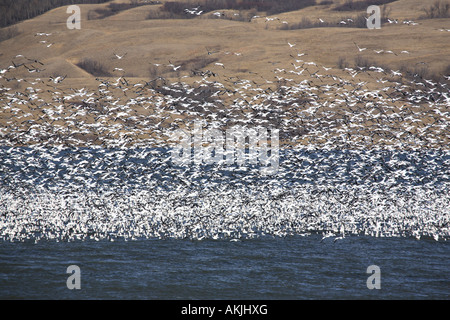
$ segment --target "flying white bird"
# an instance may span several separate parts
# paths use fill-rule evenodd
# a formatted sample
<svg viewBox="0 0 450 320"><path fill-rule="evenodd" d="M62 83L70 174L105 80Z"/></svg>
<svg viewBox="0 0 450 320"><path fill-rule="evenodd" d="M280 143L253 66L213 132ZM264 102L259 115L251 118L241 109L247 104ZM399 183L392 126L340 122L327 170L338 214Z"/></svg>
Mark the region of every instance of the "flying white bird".
<svg viewBox="0 0 450 320"><path fill-rule="evenodd" d="M354 43L358 49L359 51L360 52L361 52L367 49L368 48L360 48L354 41Z"/></svg>
<svg viewBox="0 0 450 320"><path fill-rule="evenodd" d="M177 71L181 66L182 65L176 66L172 63L169 61L169 65L166 66L172 67L174 71Z"/></svg>
<svg viewBox="0 0 450 320"><path fill-rule="evenodd" d="M119 58L119 60L123 58L127 53L126 53L121 56L117 54L114 53L114 55L115 55L118 60Z"/></svg>
<svg viewBox="0 0 450 320"><path fill-rule="evenodd" d="M387 52L385 53L393 54L397 56L397 54L390 50L384 52Z"/></svg>

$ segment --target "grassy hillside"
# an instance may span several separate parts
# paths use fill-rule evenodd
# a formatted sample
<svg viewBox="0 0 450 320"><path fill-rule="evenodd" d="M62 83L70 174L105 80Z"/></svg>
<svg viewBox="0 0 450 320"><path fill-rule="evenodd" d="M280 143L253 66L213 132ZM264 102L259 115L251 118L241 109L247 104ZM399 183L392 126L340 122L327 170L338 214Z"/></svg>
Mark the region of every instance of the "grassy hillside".
<svg viewBox="0 0 450 320"><path fill-rule="evenodd" d="M116 2L100 5L82 5L82 30L68 30L65 26L66 15L64 6L18 24L15 30L3 29L11 39L2 41L0 61L5 66L18 53L44 60L46 67L41 75L46 77L58 73L67 73L69 79L79 77L79 72L75 72L77 64L84 59L96 61L111 72L117 67L123 69L126 76L144 78L155 75L151 63L169 64L168 60L187 64L178 72L170 72L170 68L159 73L170 78L189 74L189 63L196 59L203 60L210 49L218 52L213 56L228 65L228 73L246 69L252 71L268 69L266 64L275 57L286 61L290 57L285 48L288 41L299 43L295 49L308 53L310 58L327 65L336 67L340 57L344 56L349 65L354 65L354 59L360 54L369 61L398 69L408 67L424 61L431 76L445 72L449 46L448 33L438 30L449 29L449 18L423 19L430 6L415 0L399 0L386 5L389 19L398 23L384 23L382 30L368 30L364 28L340 28L340 22L354 19L365 13L357 10L335 11L343 4L308 6L304 9L280 13L275 16L266 16L266 12L256 12L251 8L252 17L249 22L229 19L232 15L246 15L248 6L235 8L231 5L214 15L211 1L206 14L197 15L186 13L191 19L147 19L151 12L163 12L169 3L180 5L181 1L175 2L164 2L160 5L127 7L101 19L94 19L94 12L100 13L108 10ZM51 60L66 60L67 67L57 70L47 62ZM305 29L288 27L304 21L314 22ZM127 54L126 58L119 61L112 54L116 51ZM232 51L243 51L241 56L230 56L223 53ZM397 54L376 54L374 50L392 51ZM53 34L43 38L35 35L44 32ZM359 52L354 42L368 50ZM190 9L194 3L189 0L185 7ZM320 26L320 20L327 22L327 27ZM409 51L409 55L400 55L400 51ZM278 7L268 9L279 11ZM230 3L236 5L236 0Z"/></svg>
<svg viewBox="0 0 450 320"><path fill-rule="evenodd" d="M306 81L312 86L334 85L338 77L357 87L362 83L367 90L381 90L389 85L406 84L411 80L448 83L450 72L450 18L446 17L446 2L434 3L412 0L386 1L382 8L384 22L380 30L371 30L350 24L366 13L357 6L351 6L349 1L316 1L320 4L302 3L302 7L281 6L272 1L264 2L273 6L263 7L256 0L251 7L246 1L230 1L220 10L220 1L208 2L218 6L202 8L202 1L167 1L147 5L143 2L117 0L101 4L80 4L82 17L80 30L69 30L66 26L67 13L65 5L15 25L16 30L1 29L9 34L0 44L0 69L8 70L0 80L2 88L25 93L30 85L41 90L39 98L50 104L55 100L55 92L73 92L77 90L98 90L100 80L115 83L126 80L130 95L126 96L120 91L121 100L128 101L132 96L132 83L147 83L161 95L163 85L180 81L195 87L206 81L219 84L234 93L229 97L221 97L224 107L234 99L258 99L257 91L241 93L234 88L244 80L260 90L283 93L284 87ZM0 121L6 131L12 130L4 113ZM374 68L382 68L384 73L376 73ZM323 93L318 93L318 99L327 98ZM435 90L448 90L442 86ZM38 111L28 110L32 115ZM59 76L62 81L54 82Z"/></svg>

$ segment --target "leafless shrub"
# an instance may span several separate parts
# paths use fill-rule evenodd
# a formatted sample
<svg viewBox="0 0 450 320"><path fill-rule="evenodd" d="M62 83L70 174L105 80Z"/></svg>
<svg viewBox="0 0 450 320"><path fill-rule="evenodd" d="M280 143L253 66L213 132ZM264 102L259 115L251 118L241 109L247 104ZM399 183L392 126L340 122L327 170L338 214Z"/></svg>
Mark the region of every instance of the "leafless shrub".
<svg viewBox="0 0 450 320"><path fill-rule="evenodd" d="M441 81L446 83L450 84L450 64L443 68L440 77L441 77Z"/></svg>
<svg viewBox="0 0 450 320"><path fill-rule="evenodd" d="M368 69L369 67L374 66L374 65L373 61L371 61L367 58L360 55L358 55L357 57L356 55L354 62L355 62L355 66L359 68L365 70L363 69Z"/></svg>
<svg viewBox="0 0 450 320"><path fill-rule="evenodd" d="M390 18L390 14L392 9L391 7L387 5L383 5L382 7L381 5L381 22L383 23L387 23Z"/></svg>
<svg viewBox="0 0 450 320"><path fill-rule="evenodd" d="M436 1L430 6L428 8L424 8L423 10L425 14L426 15L421 18L431 19L440 18L449 18L450 16L450 3L448 2L444 2L439 0L437 1Z"/></svg>
<svg viewBox="0 0 450 320"><path fill-rule="evenodd" d="M146 19L150 19L148 20L155 19L168 19L181 18L170 12L164 11L159 9L157 10L152 10L147 14ZM188 18L187 16L184 18Z"/></svg>
<svg viewBox="0 0 450 320"><path fill-rule="evenodd" d="M426 79L424 78L432 79L430 78L432 74L429 67L426 63L416 63L418 64L412 66L408 65L402 65L400 69L400 70L404 75L407 79Z"/></svg>
<svg viewBox="0 0 450 320"><path fill-rule="evenodd" d="M356 18L353 19L353 23L354 27L359 28L367 28L367 26L366 13L361 13L363 14L359 14Z"/></svg>
<svg viewBox="0 0 450 320"><path fill-rule="evenodd" d="M88 13L88 20L104 19L105 18L113 15L114 14L111 10L105 9L97 9L93 10L90 10Z"/></svg>
<svg viewBox="0 0 450 320"><path fill-rule="evenodd" d="M349 63L347 61L345 57L340 56L338 59L337 64L338 68L343 69L347 68L349 67Z"/></svg>
<svg viewBox="0 0 450 320"><path fill-rule="evenodd" d="M94 20L99 18L99 14L95 11L93 10L89 10L87 14L87 19L90 20Z"/></svg>
<svg viewBox="0 0 450 320"><path fill-rule="evenodd" d="M95 76L109 77L112 76L112 75L103 64L97 61L93 60L89 58L86 58L77 63L77 66L81 68L87 72Z"/></svg>
<svg viewBox="0 0 450 320"><path fill-rule="evenodd" d="M189 60L184 62L182 68L184 70L198 70L202 69L211 64L219 60L216 58L208 57L204 56L200 56Z"/></svg>
<svg viewBox="0 0 450 320"><path fill-rule="evenodd" d="M20 34L19 30L17 26L12 26L12 27L0 29L0 42L6 40L13 38Z"/></svg>
<svg viewBox="0 0 450 320"><path fill-rule="evenodd" d="M413 71L413 75L416 77L422 78L428 78L430 77L430 73L429 68L427 65L419 65L421 66L416 66Z"/></svg>
<svg viewBox="0 0 450 320"><path fill-rule="evenodd" d="M425 79L428 80L432 80L441 83L450 83L450 64L444 67L439 70L431 70L428 64L424 63L419 63L413 66L406 65L401 66L400 70L406 79L413 80L417 80L423 84L427 84L427 82L421 81ZM446 88L445 86L441 88Z"/></svg>
<svg viewBox="0 0 450 320"><path fill-rule="evenodd" d="M150 65L148 69L148 73L151 80L152 79L159 77L161 73L157 66L153 65Z"/></svg>
<svg viewBox="0 0 450 320"><path fill-rule="evenodd" d="M443 70L442 74L445 76L450 77L450 64L446 66Z"/></svg>

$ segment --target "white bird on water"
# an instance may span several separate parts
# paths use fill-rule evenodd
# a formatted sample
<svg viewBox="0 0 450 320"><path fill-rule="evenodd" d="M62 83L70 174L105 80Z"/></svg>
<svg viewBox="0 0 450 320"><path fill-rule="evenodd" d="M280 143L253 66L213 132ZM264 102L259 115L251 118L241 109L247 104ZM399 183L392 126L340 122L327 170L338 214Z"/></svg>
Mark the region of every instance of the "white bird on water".
<svg viewBox="0 0 450 320"><path fill-rule="evenodd" d="M416 182L417 176L409 170L397 170L396 162L386 161L389 170L382 173L372 165L378 162L376 153L363 152L348 174L363 183L324 193L320 190L322 182L340 181L350 155L333 156L333 167L325 157L313 162L309 156L299 155L312 165L284 164L273 181L280 181L288 171L299 177L310 177L318 183L314 188L293 184L286 194L269 201L274 194L251 184L254 178L250 169L247 176L227 176L226 181L239 181L236 187L224 185L220 187L221 197L217 197L217 186L202 178L202 194L190 193L197 187L188 170L184 173L165 166L159 173L173 190L164 188L160 195L158 189L124 195L107 188L105 193L78 191L81 184L89 190L95 190L101 185L100 180L111 181L111 188L128 186L129 182L151 186L158 182L150 178L156 174L142 175L137 171L136 154L133 148L110 152L96 147L93 154L75 150L64 156L59 152L31 147L31 151L24 154L15 148L6 150L0 165L17 162L23 164L19 176L7 170L3 172L9 182L30 175L27 183L40 183L40 178L35 178L39 166L50 176L43 181L53 181L48 189L62 192L35 194L27 198L15 197L13 193L0 188L0 207L0 238L21 239L32 229L43 232L42 237L57 240L82 238L89 239L88 234L92 234L92 239L134 239L140 237L209 238L244 239L261 233L281 236L306 233L310 228L326 232L332 229L334 242L352 234L363 232L372 236L409 235L415 229L418 235L434 235L438 240L448 236L449 230L423 221L423 215L439 213L441 203L448 200L448 193L434 197L434 193L427 193L426 183L423 191L411 189L411 194L393 191L404 187L391 187L390 192L384 192L390 182L373 182L365 177L373 171L395 180L397 176ZM232 117L221 117L214 104L196 97L199 89L182 84L166 85L167 94L153 96L150 90L147 98L144 82L139 84L139 98L124 101L102 88L97 96L87 90L81 90L71 97L77 96L83 103L66 121L62 105L47 104L43 111L50 120L63 120L85 138L70 137L72 142L90 144L85 140L95 128L90 121L83 120L87 112L96 112L98 125L107 133L96 140L104 146L116 145L122 148L127 139L111 135L121 127L118 120L112 127L104 126L110 114L114 115L112 119L127 121L127 126L137 135L144 132L132 122L139 120L155 127L155 132L163 132L157 127L171 122L164 110L175 116L185 114L199 118L203 110L219 124L227 124ZM264 91L255 83L242 79L235 82L246 86L224 90L230 96L257 93L256 113L263 124L273 117L273 106L280 101L296 105L299 92L307 95L311 108L299 113L322 118L320 123L334 124L334 117L343 110L329 106L330 111L321 115L319 107L324 101L312 90L323 90L327 96L337 88L329 84L320 86L301 81L299 87L286 84L290 79L278 77L285 82L283 97L278 98L270 90ZM422 111L411 109L410 120L390 105L389 100L380 92L376 94L363 88L361 84L348 82L356 91L339 85L333 105L346 103L354 109L352 113L344 111L341 115L347 115L348 128L358 125L361 114L382 119L385 115L375 110L373 115L363 106L358 108L357 100L377 99L381 110L394 111L405 118L404 125L392 129L394 134L402 133L408 137L410 131L427 139L427 127L417 131L412 123L422 116ZM47 130L27 118L15 105L27 101L16 93L3 92L6 103L3 109L12 115L24 117L23 123L31 126L27 135L20 131L17 137L31 142ZM145 117L133 112L133 104L166 106ZM427 96L427 86L415 93L398 86L397 90L407 95L408 100L415 101ZM436 100L436 110L430 114L446 118L448 114L442 104L449 100ZM159 162L158 152L146 150L137 158ZM119 78L116 83L102 80L102 86L110 87L119 86L128 88L124 78ZM89 104L98 99L104 106L104 112L90 111ZM204 81L201 86L208 84L213 91L211 97L217 96L221 84ZM247 190L257 198L242 197L241 182L249 184ZM299 122L280 118L279 127L288 128ZM328 138L320 129L310 126L311 135ZM32 101L38 106L39 92L30 86L29 91L34 89ZM229 112L241 111L241 104L235 101ZM421 199L425 199L432 210L421 210ZM368 219L374 215L374 221L381 221L383 228L377 228L376 223L368 223ZM330 132L345 133L349 130L330 128ZM337 174L324 177L322 172L331 170ZM404 209L406 205L413 211L422 212L417 216ZM409 160L405 160L406 166L400 163L398 167L415 166ZM243 122L258 121L249 114ZM385 75L392 76L396 71L386 69ZM278 69L273 75L293 71ZM436 163L435 173L441 174L440 164ZM438 123L431 128L438 132L442 125ZM344 84L343 79L333 75L334 80ZM343 222L336 222L336 212L341 216ZM213 172L218 180L222 179L220 172ZM384 72L381 68L369 67L376 72ZM42 167L37 159L47 159ZM230 229L226 234L218 225ZM250 96L244 96L245 102L252 101ZM50 91L58 99L62 94ZM2 77L9 71L0 70ZM95 162L95 172L89 171ZM196 177L210 174L204 171ZM72 201L69 194L77 195ZM438 196L445 199L435 202ZM303 68L292 64L296 70ZM313 61L304 65L316 65ZM403 224L403 216L409 219ZM324 146L327 150L331 143Z"/></svg>

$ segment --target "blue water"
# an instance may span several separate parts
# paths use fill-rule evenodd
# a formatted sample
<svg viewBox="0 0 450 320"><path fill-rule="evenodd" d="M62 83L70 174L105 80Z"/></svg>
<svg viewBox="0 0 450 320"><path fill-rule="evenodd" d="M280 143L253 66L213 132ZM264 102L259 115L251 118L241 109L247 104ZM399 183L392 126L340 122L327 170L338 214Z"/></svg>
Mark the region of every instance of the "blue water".
<svg viewBox="0 0 450 320"><path fill-rule="evenodd" d="M450 153L438 150L401 152L379 151L317 151L281 152L279 173L270 177L261 176L258 168L210 167L176 167L157 149L108 150L102 149L1 148L0 156L0 299L327 299L450 299L449 191ZM81 271L81 289L69 290L66 285L69 265L77 265ZM381 289L368 289L366 282L369 276L366 269L373 264L380 268ZM323 235L332 231L334 235L322 240Z"/></svg>
<svg viewBox="0 0 450 320"><path fill-rule="evenodd" d="M279 169L276 174L269 176L262 176L258 166L248 164L244 167L208 165L196 166L175 166L170 159L170 148L139 148L117 149L93 148L49 148L9 147L0 146L0 186L5 189L19 186L53 188L65 188L70 184L84 190L111 187L124 189L139 188L173 190L183 184L181 178L205 188L205 181L210 189L219 184L253 184L266 185L270 182L287 188L297 185L310 185L319 184L336 185L347 184L381 188L427 185L437 188L446 187L450 182L450 150L391 151L387 150L306 150L280 150Z"/></svg>
<svg viewBox="0 0 450 320"><path fill-rule="evenodd" d="M31 242L0 242L0 299L290 299L450 299L450 276L448 270L450 263L450 243L425 239L403 238L348 237L334 242L332 238L323 239L319 235L279 238L267 237L233 242L228 240L142 240L109 242L92 240L69 242L41 241L36 244ZM66 281L70 275L65 272L69 265L79 265L81 289L68 290ZM368 289L366 283L369 276L366 272L369 265L377 265L380 269L381 289Z"/></svg>

